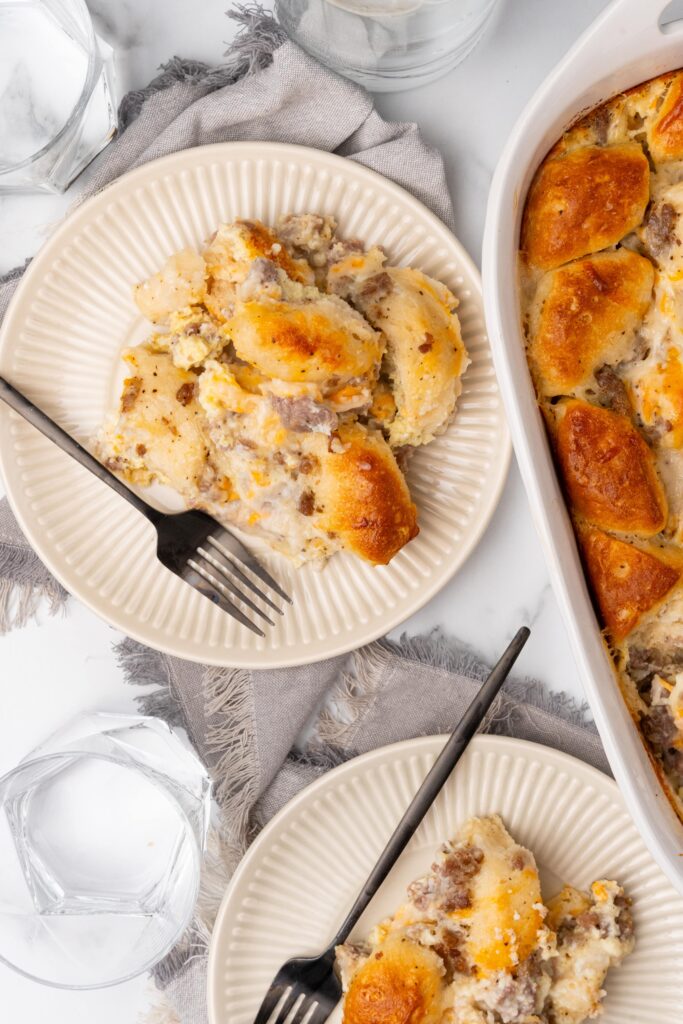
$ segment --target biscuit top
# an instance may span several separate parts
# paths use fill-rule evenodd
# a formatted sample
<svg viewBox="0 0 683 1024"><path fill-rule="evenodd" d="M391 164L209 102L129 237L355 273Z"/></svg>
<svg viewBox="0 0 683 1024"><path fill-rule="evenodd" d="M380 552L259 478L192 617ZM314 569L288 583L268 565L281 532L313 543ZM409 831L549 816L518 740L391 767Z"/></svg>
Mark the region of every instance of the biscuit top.
<svg viewBox="0 0 683 1024"><path fill-rule="evenodd" d="M330 452L320 456L322 471L316 497L322 509L319 521L322 528L340 536L345 548L376 564L387 564L395 553L418 533L416 508L412 501L404 478L388 445L379 433L367 433L354 425L346 425L339 429L339 439L344 450L338 453Z"/></svg>
<svg viewBox="0 0 683 1024"><path fill-rule="evenodd" d="M651 300L655 271L648 260L624 248L583 258L548 273L540 280L531 312L529 356L535 365L537 382L547 395L567 394L575 387L586 382L602 364L617 364L627 354Z"/></svg>
<svg viewBox="0 0 683 1024"><path fill-rule="evenodd" d="M632 631L645 613L652 611L680 580L681 569L660 556L655 550L648 550L623 541L594 528L584 527L580 532L581 548L603 620L613 640L620 641Z"/></svg>
<svg viewBox="0 0 683 1024"><path fill-rule="evenodd" d="M568 496L573 508L591 522L603 529L651 537L661 531L667 522L667 500L657 474L653 453L639 432L626 416L580 400L566 400L558 406L557 455Z"/></svg>
<svg viewBox="0 0 683 1024"><path fill-rule="evenodd" d="M545 161L537 173L529 193L524 214L521 244L523 256L530 265L541 270L549 270L569 261L616 243L641 223L649 198L649 164L641 145L631 142L612 146L584 146Z"/></svg>

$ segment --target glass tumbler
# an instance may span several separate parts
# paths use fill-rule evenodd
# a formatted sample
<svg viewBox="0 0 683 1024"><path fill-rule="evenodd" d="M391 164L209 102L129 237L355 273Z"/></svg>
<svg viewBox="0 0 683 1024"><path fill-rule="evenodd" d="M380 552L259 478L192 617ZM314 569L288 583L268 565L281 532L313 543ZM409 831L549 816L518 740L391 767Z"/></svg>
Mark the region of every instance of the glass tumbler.
<svg viewBox="0 0 683 1024"><path fill-rule="evenodd" d="M32 979L63 988L95 988L123 981L147 970L164 957L188 926L197 899L201 860L210 813L210 780L198 759L162 721L147 716L83 715L30 754L19 766L0 779L0 960Z"/></svg>
<svg viewBox="0 0 683 1024"><path fill-rule="evenodd" d="M116 131L116 103L114 89L113 50L95 35L85 0L0 0L0 193L37 191L61 193L106 145Z"/></svg>
<svg viewBox="0 0 683 1024"><path fill-rule="evenodd" d="M498 0L276 0L276 15L288 35L324 64L373 91L399 91L431 82L445 73L466 57L479 40Z"/></svg>

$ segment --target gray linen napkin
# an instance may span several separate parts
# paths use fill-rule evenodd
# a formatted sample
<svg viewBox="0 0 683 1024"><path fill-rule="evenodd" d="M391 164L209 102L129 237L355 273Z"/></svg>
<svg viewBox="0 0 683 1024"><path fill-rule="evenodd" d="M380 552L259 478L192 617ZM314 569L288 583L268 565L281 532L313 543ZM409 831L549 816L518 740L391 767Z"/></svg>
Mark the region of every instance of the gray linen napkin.
<svg viewBox="0 0 683 1024"><path fill-rule="evenodd" d="M258 829L300 789L337 762L377 746L411 736L450 731L475 693L486 668L467 650L437 633L423 639L375 643L351 656L297 669L259 672L219 669L167 657L124 639L117 652L129 682L148 687L138 699L142 710L184 727L215 780L221 825L210 837L196 918L186 938L154 972L167 1000L156 1021L205 1024L206 949L215 913L231 871ZM121 108L122 135L90 169L86 194L93 194L129 169L185 147L234 139L289 141L335 151L375 169L410 190L450 226L453 218L440 155L422 141L415 125L387 123L374 111L370 97L361 89L325 69L285 38L274 22L253 6L232 12L244 28L219 69L174 58L147 89L125 96ZM597 733L584 721L584 710L561 696L550 696L538 682L509 683L487 725L490 730L538 741L571 753L604 770L609 770ZM67 596L28 546L7 505L0 502L0 632L25 622L43 596L57 610ZM22 270L17 270L0 283L1 317ZM304 749L294 746L302 733L310 737Z"/></svg>

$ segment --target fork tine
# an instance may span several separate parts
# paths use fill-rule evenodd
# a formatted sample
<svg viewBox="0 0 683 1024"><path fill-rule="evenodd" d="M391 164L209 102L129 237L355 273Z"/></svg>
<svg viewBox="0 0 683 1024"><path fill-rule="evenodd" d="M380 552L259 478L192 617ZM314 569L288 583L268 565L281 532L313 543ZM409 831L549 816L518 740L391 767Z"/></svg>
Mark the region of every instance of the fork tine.
<svg viewBox="0 0 683 1024"><path fill-rule="evenodd" d="M188 565L202 580L210 585L211 593L205 585L184 576L185 580L206 597L242 624L261 637L265 638L265 633L246 616L240 610L220 589L225 589L220 581L216 579L193 559L188 559Z"/></svg>
<svg viewBox="0 0 683 1024"><path fill-rule="evenodd" d="M280 1007L277 1015L274 1024L294 1024L297 1015L295 1014L291 1022L287 1021L297 1003L301 999L306 1002L304 993L294 985L285 997L284 1001Z"/></svg>
<svg viewBox="0 0 683 1024"><path fill-rule="evenodd" d="M301 994L300 990L288 984L278 984L276 979L266 994L255 1019L254 1024L269 1024L272 1018L275 1024L283 1024L295 1003ZM273 1016L275 1009L278 1013Z"/></svg>
<svg viewBox="0 0 683 1024"><path fill-rule="evenodd" d="M282 987L274 982L266 993L253 1024L267 1024L278 1004L282 998Z"/></svg>
<svg viewBox="0 0 683 1024"><path fill-rule="evenodd" d="M216 559L201 546L197 548L197 553L223 576L222 584L244 603L272 626L276 625L269 616L264 612L246 595L237 587L231 577L229 576L225 566ZM262 598L263 596L257 591Z"/></svg>
<svg viewBox="0 0 683 1024"><path fill-rule="evenodd" d="M237 556L234 555L211 535L207 539L225 559L228 564L227 568L243 583L247 586L280 615L284 614L282 610L271 600L269 596L261 591L241 570L234 560Z"/></svg>
<svg viewBox="0 0 683 1024"><path fill-rule="evenodd" d="M325 1024L335 1008L334 1006L330 1007L327 1001L319 1001L313 1013L305 1024Z"/></svg>
<svg viewBox="0 0 683 1024"><path fill-rule="evenodd" d="M207 539L223 553L230 553L241 562L288 603L292 604L292 600L255 557L234 535L224 531L222 535L228 543L224 547L222 543L216 540L212 534Z"/></svg>
<svg viewBox="0 0 683 1024"><path fill-rule="evenodd" d="M312 1024L313 1018L311 1011L315 1007L321 1005L316 1003L315 994L304 998L300 1004L289 1024L304 1024L305 1019L307 1024Z"/></svg>

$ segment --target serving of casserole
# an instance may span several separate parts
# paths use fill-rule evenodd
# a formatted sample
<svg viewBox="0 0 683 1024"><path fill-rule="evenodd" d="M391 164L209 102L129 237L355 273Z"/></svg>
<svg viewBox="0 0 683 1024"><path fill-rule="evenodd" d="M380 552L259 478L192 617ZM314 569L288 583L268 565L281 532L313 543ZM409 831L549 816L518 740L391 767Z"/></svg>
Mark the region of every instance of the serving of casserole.
<svg viewBox="0 0 683 1024"><path fill-rule="evenodd" d="M606 975L634 949L634 928L629 899L615 880L597 879L585 893L566 884L545 904L534 854L514 841L497 814L468 819L455 838L443 844L429 872L408 885L407 899L394 914L377 925L364 942L347 943L337 948L337 961L344 988L343 1024L577 1024L601 1016Z"/></svg>
<svg viewBox="0 0 683 1024"><path fill-rule="evenodd" d="M136 306L155 329L143 344L124 350L126 373L117 407L98 437L102 460L132 483L145 486L156 480L172 487L190 507L200 507L220 521L256 534L298 566L308 561L321 566L329 556L343 549L372 564L385 564L419 532L417 509L402 470L410 453L445 431L462 388L461 376L468 363L456 310L458 301L447 287L413 267L390 266L382 248L338 236L336 218L315 213L283 214L274 227L247 218L221 224L200 248L188 247L168 257L161 269L134 289Z"/></svg>

